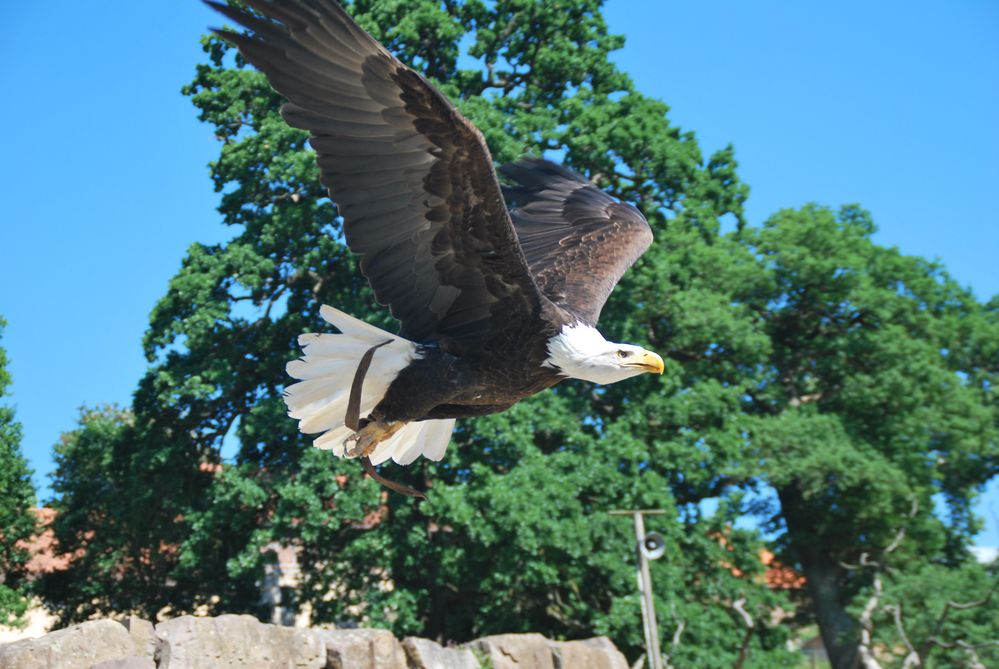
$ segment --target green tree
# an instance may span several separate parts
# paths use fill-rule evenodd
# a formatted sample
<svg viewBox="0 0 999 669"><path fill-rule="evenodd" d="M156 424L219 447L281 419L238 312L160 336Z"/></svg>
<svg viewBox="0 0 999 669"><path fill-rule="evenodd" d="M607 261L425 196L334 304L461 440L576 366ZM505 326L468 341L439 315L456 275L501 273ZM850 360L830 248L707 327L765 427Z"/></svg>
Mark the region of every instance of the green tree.
<svg viewBox="0 0 999 669"><path fill-rule="evenodd" d="M920 572L928 561L956 568L967 560L967 545L978 526L969 509L976 492L999 471L999 447L994 389L998 328L992 311L949 278L939 265L877 245L870 238L876 230L868 214L854 206L836 211L810 206L777 213L761 227L736 233L762 261L766 279L745 299L770 343L757 361L757 372L743 383L749 458L760 463L756 476L776 489L776 506L767 509L784 555L806 576L813 609L834 667L851 667L858 659L858 620L848 609L860 589L870 584L869 574L843 566L884 549L901 526L907 528L908 538L897 554L898 568ZM935 496L946 501L946 523L932 513ZM914 501L920 511L909 517Z"/></svg>
<svg viewBox="0 0 999 669"><path fill-rule="evenodd" d="M166 587L183 528L179 515L186 509L176 501L185 490L195 492L194 486L185 483L185 475L192 476L186 462L171 458L170 448L176 446L164 434L151 437L137 428L132 412L109 406L81 410L78 428L63 435L55 448L52 507L57 511L52 525L61 552L71 557L68 568L45 575L41 588L48 605L65 623L89 619L94 613L141 612L151 617L172 602L172 589ZM161 444L162 450L156 453L152 444ZM185 467L173 473L170 466Z"/></svg>
<svg viewBox="0 0 999 669"><path fill-rule="evenodd" d="M949 565L930 560L897 559L896 551L904 545L908 528L902 527L888 546L878 554L863 553L857 564L846 566L848 570L866 572L871 582L854 602L852 611L862 629L859 653L867 667L875 660L880 666L919 667L974 667L993 666L999 659L999 640L995 639L995 630L999 628L999 580L996 573L999 563L981 565L969 554L961 564ZM915 518L918 507L914 505L910 516Z"/></svg>
<svg viewBox="0 0 999 669"><path fill-rule="evenodd" d="M970 560L956 568L929 563L914 565L908 570L892 570L885 578L884 595L872 621L875 632L874 638L892 655L891 662L902 667L907 658L918 658L919 665L952 669L999 665L999 644L996 635L999 624L999 599L996 592L999 576L996 563L987 567Z"/></svg>
<svg viewBox="0 0 999 669"><path fill-rule="evenodd" d="M64 443L56 484L67 502L94 509L90 539L84 522L69 522L59 531L100 543L107 559L89 561L49 591L69 621L121 604L151 614L167 603L177 612L204 605L216 611L260 611L259 589L274 541L298 547L304 575L290 605L309 609L317 622L353 618L450 641L492 632L530 630L568 638L607 632L633 656L641 644L629 525L604 514L610 508L659 506L674 512L658 527L670 538L670 558L653 566L665 629L684 628L673 656L703 666L732 666L747 636L737 601L758 621L745 666L788 665L783 631L766 625L771 608L787 602L760 583L759 541L750 533L731 530L732 512L702 520L697 503L724 491L740 472L739 393L727 383L743 372L734 365L717 370L679 364L701 353L674 341L668 374L605 390L574 382L498 415L460 425L446 461L390 470L393 477L432 488L425 504L385 493L357 467L310 448L285 415L281 394L298 333L323 328L317 307L331 303L382 327L395 327L373 298L340 236L336 207L326 199L303 134L287 127L277 114L282 99L219 40L207 38L208 59L186 91L223 145L211 171L233 239L223 245L194 244L152 316L144 347L153 366L136 393L131 424L100 430L88 421ZM623 40L607 33L598 1L356 1L351 8L362 24L398 56L429 74L482 130L499 162L548 150L646 212L660 239L604 310L607 336L639 342L666 341L669 328L721 329L726 348L741 352L765 342L745 309L731 313L729 293L717 288L752 280L753 254L718 233L723 216L741 220L746 187L738 180L730 147L705 159L693 135L670 125L665 104L642 96L607 57ZM86 502L91 474L76 474L97 452L114 471L114 508ZM226 434L239 442L236 454L218 470ZM676 309L676 323L662 317L666 309Z"/></svg>
<svg viewBox="0 0 999 669"><path fill-rule="evenodd" d="M31 471L20 450L21 430L12 407L0 405L0 624L19 624L28 604L28 594L24 567L30 556L24 546L24 542L29 541L36 532L36 517L32 512L35 502L35 493L31 478ZM11 379L8 371L6 351L0 346L0 401L7 397ZM0 338L7 323L0 317Z"/></svg>

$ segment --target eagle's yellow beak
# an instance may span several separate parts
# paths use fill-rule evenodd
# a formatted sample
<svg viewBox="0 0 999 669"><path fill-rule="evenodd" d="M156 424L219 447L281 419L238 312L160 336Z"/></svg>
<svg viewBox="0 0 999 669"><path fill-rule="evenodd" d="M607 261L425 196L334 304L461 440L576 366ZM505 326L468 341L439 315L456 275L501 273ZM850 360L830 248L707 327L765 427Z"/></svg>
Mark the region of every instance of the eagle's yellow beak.
<svg viewBox="0 0 999 669"><path fill-rule="evenodd" d="M647 372L653 372L658 374L662 374L664 370L664 360L657 354L650 351L643 351L639 357L638 361L627 365L639 368Z"/></svg>

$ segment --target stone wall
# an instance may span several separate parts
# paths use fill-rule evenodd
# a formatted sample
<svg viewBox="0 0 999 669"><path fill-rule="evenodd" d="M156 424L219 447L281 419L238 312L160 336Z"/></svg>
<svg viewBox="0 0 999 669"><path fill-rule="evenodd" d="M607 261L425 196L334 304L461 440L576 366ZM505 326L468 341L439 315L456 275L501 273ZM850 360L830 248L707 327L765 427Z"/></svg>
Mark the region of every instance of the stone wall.
<svg viewBox="0 0 999 669"><path fill-rule="evenodd" d="M557 642L536 634L513 634L484 637L459 647L445 647L426 639L410 637L400 641L384 629L318 629L285 627L263 623L248 615L223 615L215 618L183 616L156 624L133 616L122 621L94 620L50 633L41 637L0 645L0 669L340 669L629 669L624 657L607 638Z"/></svg>

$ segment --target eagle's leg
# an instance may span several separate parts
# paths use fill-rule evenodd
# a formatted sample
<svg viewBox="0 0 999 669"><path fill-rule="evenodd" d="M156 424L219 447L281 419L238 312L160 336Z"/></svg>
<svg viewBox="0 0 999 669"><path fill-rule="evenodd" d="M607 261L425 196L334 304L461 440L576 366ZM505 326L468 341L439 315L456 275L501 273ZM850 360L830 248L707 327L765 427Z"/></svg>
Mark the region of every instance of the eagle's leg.
<svg viewBox="0 0 999 669"><path fill-rule="evenodd" d="M351 457L360 457L369 456L380 443L390 438L406 425L406 421L394 421L364 420L359 430L347 439L347 454Z"/></svg>

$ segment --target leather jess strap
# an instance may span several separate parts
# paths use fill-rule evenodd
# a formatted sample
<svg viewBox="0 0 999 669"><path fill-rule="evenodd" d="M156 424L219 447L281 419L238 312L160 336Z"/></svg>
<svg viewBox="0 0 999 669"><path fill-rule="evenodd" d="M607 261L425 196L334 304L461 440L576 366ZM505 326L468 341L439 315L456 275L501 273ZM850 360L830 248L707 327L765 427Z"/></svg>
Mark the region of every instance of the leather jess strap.
<svg viewBox="0 0 999 669"><path fill-rule="evenodd" d="M344 422L345 426L355 432L359 431L359 416L363 382L368 371L374 354L377 349L390 343L393 340L387 340L369 348L363 355L359 362L352 381Z"/></svg>
<svg viewBox="0 0 999 669"><path fill-rule="evenodd" d="M379 348L392 342L392 340L387 340L369 348L362 356L354 375L352 382L344 421L344 425L356 433L360 428L360 406L364 379L370 367L375 351ZM365 454L360 460L365 472L373 479L385 487L404 495L417 498L426 499L426 495L415 489L406 485L393 481L382 476L376 471L369 457Z"/></svg>

